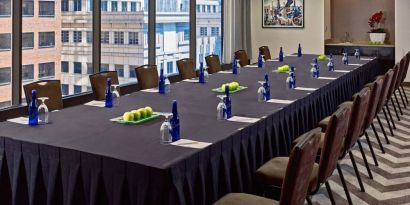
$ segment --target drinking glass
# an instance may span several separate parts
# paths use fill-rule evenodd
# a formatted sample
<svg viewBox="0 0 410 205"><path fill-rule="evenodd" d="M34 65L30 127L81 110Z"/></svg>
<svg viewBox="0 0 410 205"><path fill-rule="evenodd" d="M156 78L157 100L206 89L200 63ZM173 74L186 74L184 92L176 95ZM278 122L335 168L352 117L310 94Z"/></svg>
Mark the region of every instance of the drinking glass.
<svg viewBox="0 0 410 205"><path fill-rule="evenodd" d="M45 103L45 101L49 99L48 97L40 97L37 99L41 102L39 107L38 108L38 114L39 124L48 124L49 122L49 110Z"/></svg>
<svg viewBox="0 0 410 205"><path fill-rule="evenodd" d="M113 105L115 106L119 106L120 102L120 101L119 85L118 84L114 84L112 85L113 89L112 95L113 101Z"/></svg>
<svg viewBox="0 0 410 205"><path fill-rule="evenodd" d="M216 97L220 98L220 101L218 105L217 106L217 120L224 120L226 115L225 114L226 106L224 102L224 98L227 96L224 95L219 95Z"/></svg>
<svg viewBox="0 0 410 205"><path fill-rule="evenodd" d="M266 82L263 81L258 81L258 84L260 84L260 87L259 87L257 92L258 102L264 102L265 100L265 95L266 91L264 87L264 83Z"/></svg>
<svg viewBox="0 0 410 205"><path fill-rule="evenodd" d="M165 84L164 82L165 86L164 84L165 89L165 93L170 93L171 90L169 89L171 89L171 85L169 80L168 75L165 75Z"/></svg>
<svg viewBox="0 0 410 205"><path fill-rule="evenodd" d="M171 136L172 127L169 121L170 117L172 117L172 113L163 113L165 119L160 128L161 145L162 144L168 144L172 143L172 134Z"/></svg>

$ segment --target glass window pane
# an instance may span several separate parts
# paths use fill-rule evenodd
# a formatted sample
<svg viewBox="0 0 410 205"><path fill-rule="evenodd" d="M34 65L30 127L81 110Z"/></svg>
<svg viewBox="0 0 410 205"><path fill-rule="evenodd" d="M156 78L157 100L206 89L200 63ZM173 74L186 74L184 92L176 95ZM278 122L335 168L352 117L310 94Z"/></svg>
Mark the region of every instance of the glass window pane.
<svg viewBox="0 0 410 205"><path fill-rule="evenodd" d="M101 64L100 71L117 71L118 73L120 84L124 84L136 82L136 79L132 72L134 68L148 63L148 44L144 43L147 37L148 27L148 8L147 8L149 0L130 0L128 1L108 1L108 9L104 6L100 7L102 11L108 11L101 13L101 26L102 30L101 35Z"/></svg>
<svg viewBox="0 0 410 205"><path fill-rule="evenodd" d="M69 95L69 85L67 84L61 84L62 95L64 96Z"/></svg>
<svg viewBox="0 0 410 205"><path fill-rule="evenodd" d="M11 105L11 89L12 91L11 82L11 65L12 67L11 60L11 39L12 25L11 12L12 0L0 0L0 109L7 107Z"/></svg>
<svg viewBox="0 0 410 205"><path fill-rule="evenodd" d="M74 0L74 6L73 11L81 11L82 9L82 0Z"/></svg>
<svg viewBox="0 0 410 205"><path fill-rule="evenodd" d="M55 45L55 32L39 32L39 47L42 48L47 48L54 47Z"/></svg>
<svg viewBox="0 0 410 205"><path fill-rule="evenodd" d="M82 67L81 62L74 62L74 73L77 74L81 74L82 72Z"/></svg>
<svg viewBox="0 0 410 205"><path fill-rule="evenodd" d="M62 61L61 64L61 72L68 73L69 71L69 62L65 61Z"/></svg>
<svg viewBox="0 0 410 205"><path fill-rule="evenodd" d="M52 78L51 79L55 77L55 63L53 62L50 62L46 63L40 63L39 65L39 69L38 78L41 79L47 78L48 79Z"/></svg>
<svg viewBox="0 0 410 205"><path fill-rule="evenodd" d="M11 33L0 33L0 51L6 51L11 50Z"/></svg>
<svg viewBox="0 0 410 205"><path fill-rule="evenodd" d="M0 16L10 16L11 14L11 1L13 0L0 0ZM9 20L11 20L10 18Z"/></svg>
<svg viewBox="0 0 410 205"><path fill-rule="evenodd" d="M205 62L204 58L210 54L214 54L218 55L222 61L222 37L221 33L222 21L221 15L222 7L222 0L209 0L207 1L197 1L197 7L202 8L202 12L197 13L197 17L196 21L197 25L197 39L196 37L197 45L197 67L199 67L200 62Z"/></svg>
<svg viewBox="0 0 410 205"><path fill-rule="evenodd" d="M34 16L34 1L32 0L23 0L22 11L24 17L30 17Z"/></svg>
<svg viewBox="0 0 410 205"><path fill-rule="evenodd" d="M157 0L156 9L157 13L156 20L156 57L156 65L165 65L164 70L169 74L177 73L177 69L172 65L175 65L176 61L185 58L189 58L190 34L189 29L190 29L189 22L189 0Z"/></svg>
<svg viewBox="0 0 410 205"><path fill-rule="evenodd" d="M30 65L23 65L22 68L22 80L25 81L30 81L34 80L34 65L32 64Z"/></svg>
<svg viewBox="0 0 410 205"><path fill-rule="evenodd" d="M55 2L53 1L47 1L41 0L43 1L39 1L39 16L42 17L54 17L55 13Z"/></svg>
<svg viewBox="0 0 410 205"><path fill-rule="evenodd" d="M32 32L28 33L23 33L22 36L22 48L25 49L30 49L34 48L34 33Z"/></svg>

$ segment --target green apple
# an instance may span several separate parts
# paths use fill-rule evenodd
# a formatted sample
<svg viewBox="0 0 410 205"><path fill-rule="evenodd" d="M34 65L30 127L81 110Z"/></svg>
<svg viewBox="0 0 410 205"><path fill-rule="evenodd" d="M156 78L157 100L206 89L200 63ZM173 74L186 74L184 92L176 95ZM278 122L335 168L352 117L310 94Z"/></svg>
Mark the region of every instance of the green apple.
<svg viewBox="0 0 410 205"><path fill-rule="evenodd" d="M153 113L153 109L150 107L148 106L143 109L145 109L147 113L147 117L150 117Z"/></svg>
<svg viewBox="0 0 410 205"><path fill-rule="evenodd" d="M138 110L134 110L130 112L134 115L133 116L135 121L138 121L141 117L141 115L139 111Z"/></svg>
<svg viewBox="0 0 410 205"><path fill-rule="evenodd" d="M318 58L319 61L323 61L327 60L327 56L325 55L320 55Z"/></svg>
<svg viewBox="0 0 410 205"><path fill-rule="evenodd" d="M134 119L134 115L130 112L125 112L123 115L123 120L126 121L133 121Z"/></svg>
<svg viewBox="0 0 410 205"><path fill-rule="evenodd" d="M138 111L140 114L141 119L145 118L147 115L147 113L145 109L144 108L140 108L139 110L138 108Z"/></svg>
<svg viewBox="0 0 410 205"><path fill-rule="evenodd" d="M229 88L230 91L234 91L235 90L235 86L231 83L228 84Z"/></svg>
<svg viewBox="0 0 410 205"><path fill-rule="evenodd" d="M240 84L237 82L233 82L231 83L233 86L235 91L236 90L239 88Z"/></svg>
<svg viewBox="0 0 410 205"><path fill-rule="evenodd" d="M230 85L228 84L224 84L221 86L221 90L224 91L225 91L225 87Z"/></svg>

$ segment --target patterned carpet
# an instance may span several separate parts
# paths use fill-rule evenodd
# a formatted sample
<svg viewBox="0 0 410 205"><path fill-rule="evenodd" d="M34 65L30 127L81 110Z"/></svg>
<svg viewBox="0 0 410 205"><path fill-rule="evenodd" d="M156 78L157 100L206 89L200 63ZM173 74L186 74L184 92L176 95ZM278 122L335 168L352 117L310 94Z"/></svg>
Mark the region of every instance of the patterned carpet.
<svg viewBox="0 0 410 205"><path fill-rule="evenodd" d="M389 137L390 144L386 144L381 130L376 120L374 123L384 146L385 154L381 153L380 149L373 132L370 128L368 131L374 150L376 154L379 166L375 166L367 143L364 137L360 138L366 153L367 159L370 164L373 176L373 181L369 177L361 155L358 146L354 147L353 153L362 178L366 193L361 191L350 160L348 156L341 161L341 165L353 203L354 204L387 205L410 204L410 106L405 109L399 96L399 101L403 110L404 115L400 115L402 121L398 121L391 105L390 106L397 128L394 132L395 136L391 136L387 124L382 113L379 114L385 129ZM339 177L336 170L330 180L330 185L332 189L336 204L347 204L346 197ZM318 194L313 197L314 204L331 204L324 185L320 190ZM405 88L407 96L410 97L410 88Z"/></svg>

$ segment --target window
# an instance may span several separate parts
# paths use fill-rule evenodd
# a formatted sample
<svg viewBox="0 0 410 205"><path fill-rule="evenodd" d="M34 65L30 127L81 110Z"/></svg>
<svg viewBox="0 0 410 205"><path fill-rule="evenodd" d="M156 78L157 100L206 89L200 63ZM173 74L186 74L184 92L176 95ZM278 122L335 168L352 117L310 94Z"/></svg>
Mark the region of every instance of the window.
<svg viewBox="0 0 410 205"><path fill-rule="evenodd" d="M127 10L127 2L122 2L122 12L126 12Z"/></svg>
<svg viewBox="0 0 410 205"><path fill-rule="evenodd" d="M64 12L68 12L69 10L69 0L62 0L61 3L61 11Z"/></svg>
<svg viewBox="0 0 410 205"><path fill-rule="evenodd" d="M212 5L202 5L203 12L212 13L212 15L197 15L196 17L197 35L196 62L195 62L198 68L201 62L204 62L207 55L213 54L218 55L222 60L222 38L220 30L222 26L222 16L221 9L216 9L222 6L222 0L214 0Z"/></svg>
<svg viewBox="0 0 410 205"><path fill-rule="evenodd" d="M39 47L41 48L45 48L54 47L55 43L55 32L39 32Z"/></svg>
<svg viewBox="0 0 410 205"><path fill-rule="evenodd" d="M109 32L107 31L102 31L101 34L101 44L109 44Z"/></svg>
<svg viewBox="0 0 410 205"><path fill-rule="evenodd" d="M108 2L106 1L101 1L101 11L107 12L108 10Z"/></svg>
<svg viewBox="0 0 410 205"><path fill-rule="evenodd" d="M74 73L77 74L81 74L82 72L82 66L81 62L74 62Z"/></svg>
<svg viewBox="0 0 410 205"><path fill-rule="evenodd" d="M90 86L87 86L86 88L87 90L85 91L90 92L92 91L92 87Z"/></svg>
<svg viewBox="0 0 410 205"><path fill-rule="evenodd" d="M184 30L183 33L184 34L183 39L185 41L189 41L190 39L190 34L188 29L186 30Z"/></svg>
<svg viewBox="0 0 410 205"><path fill-rule="evenodd" d="M68 43L69 41L69 31L61 31L61 39L63 43Z"/></svg>
<svg viewBox="0 0 410 205"><path fill-rule="evenodd" d="M74 31L73 34L73 42L76 43L81 43L82 41L82 32L80 31Z"/></svg>
<svg viewBox="0 0 410 205"><path fill-rule="evenodd" d="M119 77L124 77L124 66L122 65L115 65L115 70L116 70Z"/></svg>
<svg viewBox="0 0 410 205"><path fill-rule="evenodd" d="M124 44L124 32L114 32L114 44Z"/></svg>
<svg viewBox="0 0 410 205"><path fill-rule="evenodd" d="M69 95L69 85L67 84L61 84L61 87L62 95L65 96Z"/></svg>
<svg viewBox="0 0 410 205"><path fill-rule="evenodd" d="M22 12L23 16L27 17L31 17L34 16L34 1L32 0L23 0L22 8Z"/></svg>
<svg viewBox="0 0 410 205"><path fill-rule="evenodd" d="M54 78L55 74L55 64L54 62L50 62L48 63L40 63L39 66L39 71L38 78Z"/></svg>
<svg viewBox="0 0 410 205"><path fill-rule="evenodd" d="M0 85L9 84L11 81L11 68L9 67L5 67L7 68L0 68Z"/></svg>
<svg viewBox="0 0 410 205"><path fill-rule="evenodd" d="M134 2L131 2L131 12L136 12L137 10L137 5L136 4L138 3Z"/></svg>
<svg viewBox="0 0 410 205"><path fill-rule="evenodd" d="M11 1L13 0L0 0L0 16L10 16L11 14Z"/></svg>
<svg viewBox="0 0 410 205"><path fill-rule="evenodd" d="M4 51L11 50L11 34L9 33L3 33L1 34L0 35L0 51Z"/></svg>
<svg viewBox="0 0 410 205"><path fill-rule="evenodd" d="M87 74L91 75L92 74L94 73L93 68L93 67L92 63L87 63Z"/></svg>
<svg viewBox="0 0 410 205"><path fill-rule="evenodd" d="M167 73L169 74L174 73L173 64L173 62L167 62Z"/></svg>
<svg viewBox="0 0 410 205"><path fill-rule="evenodd" d="M138 36L138 32L129 32L129 44L132 45L138 45L139 43Z"/></svg>
<svg viewBox="0 0 410 205"><path fill-rule="evenodd" d="M74 94L78 94L82 92L82 86L78 85L74 85Z"/></svg>
<svg viewBox="0 0 410 205"><path fill-rule="evenodd" d="M200 6L201 5L197 5L196 8L196 12L199 13L201 12L200 9L201 11Z"/></svg>
<svg viewBox="0 0 410 205"><path fill-rule="evenodd" d="M101 64L100 66L100 70L101 72L108 71L109 71L109 64Z"/></svg>
<svg viewBox="0 0 410 205"><path fill-rule="evenodd" d="M207 27L200 27L200 35L203 36L207 36Z"/></svg>
<svg viewBox="0 0 410 205"><path fill-rule="evenodd" d="M82 9L82 0L74 0L74 7L73 11L81 11Z"/></svg>
<svg viewBox="0 0 410 205"><path fill-rule="evenodd" d="M111 4L111 11L113 12L117 12L118 10L118 2L116 1L112 1Z"/></svg>
<svg viewBox="0 0 410 205"><path fill-rule="evenodd" d="M55 14L55 2L53 1L46 1L42 0L40 1L39 2L39 16L42 17L53 17Z"/></svg>
<svg viewBox="0 0 410 205"><path fill-rule="evenodd" d="M65 73L69 73L69 62L66 61L62 61L61 64L61 72Z"/></svg>
<svg viewBox="0 0 410 205"><path fill-rule="evenodd" d="M91 31L87 31L86 34L87 34L86 38L87 36L87 43L92 43L93 36Z"/></svg>
<svg viewBox="0 0 410 205"><path fill-rule="evenodd" d="M30 81L34 80L34 65L32 64L28 65L23 65L22 68L22 80L25 81Z"/></svg>
<svg viewBox="0 0 410 205"><path fill-rule="evenodd" d="M87 12L92 12L93 10L93 5L92 1L94 0L87 0L86 4L87 2Z"/></svg>
<svg viewBox="0 0 410 205"><path fill-rule="evenodd" d="M136 78L136 73L134 68L137 66L129 66L129 78Z"/></svg>
<svg viewBox="0 0 410 205"><path fill-rule="evenodd" d="M25 49L30 49L34 48L34 33L30 32L32 33L23 33L22 36L22 48Z"/></svg>

